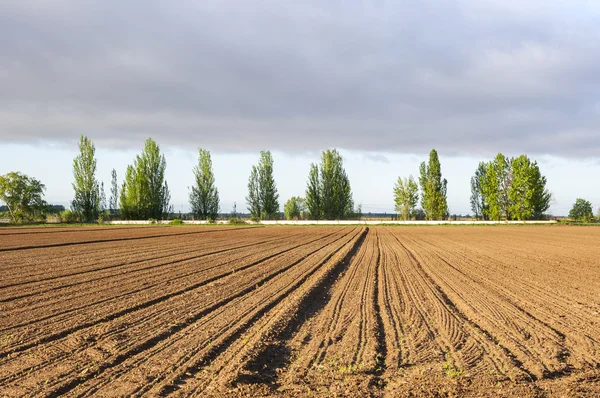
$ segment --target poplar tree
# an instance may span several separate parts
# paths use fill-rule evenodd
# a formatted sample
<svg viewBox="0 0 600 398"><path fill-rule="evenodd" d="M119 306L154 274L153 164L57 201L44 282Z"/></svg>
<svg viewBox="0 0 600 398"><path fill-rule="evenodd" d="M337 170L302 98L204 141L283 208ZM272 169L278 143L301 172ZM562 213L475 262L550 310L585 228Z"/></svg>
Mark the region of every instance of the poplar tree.
<svg viewBox="0 0 600 398"><path fill-rule="evenodd" d="M437 151L433 148L430 153L428 163L423 162L420 166L420 176L419 180L421 188L421 201L422 207L428 220L440 220L448 217L447 194L447 180L442 178L441 167L438 156Z"/></svg>
<svg viewBox="0 0 600 398"><path fill-rule="evenodd" d="M483 185L485 184L486 162L480 162L475 172L474 176L471 177L471 195L470 199L471 209L473 211L475 218L484 220L488 218L487 213L487 204L485 200L485 196L483 190Z"/></svg>
<svg viewBox="0 0 600 398"><path fill-rule="evenodd" d="M248 196L246 197L247 207L253 219L277 219L279 216L279 204L278 200L279 196L273 174L273 159L270 151L261 151L258 165L253 165L251 171L248 184Z"/></svg>
<svg viewBox="0 0 600 398"><path fill-rule="evenodd" d="M260 190L258 172L257 167L253 164L251 171L248 184L248 195L246 198L247 208L250 214L251 219L256 220L260 220L261 218L262 210L260 200Z"/></svg>
<svg viewBox="0 0 600 398"><path fill-rule="evenodd" d="M75 180L72 184L75 194L72 203L72 209L81 215L82 219L86 222L90 222L98 218L100 202L100 187L95 175L96 171L97 163L95 156L95 147L91 140L81 134L79 144L79 155L74 158L73 165L73 175Z"/></svg>
<svg viewBox="0 0 600 398"><path fill-rule="evenodd" d="M308 212L308 217L314 220L318 220L322 219L323 213L321 198L320 187L319 170L317 165L311 163L307 184L305 204Z"/></svg>
<svg viewBox="0 0 600 398"><path fill-rule="evenodd" d="M109 206L110 214L114 216L118 214L118 208L119 194L117 178L117 174L114 168L111 173L111 194L109 200Z"/></svg>
<svg viewBox="0 0 600 398"><path fill-rule="evenodd" d="M394 190L395 211L399 213L404 221L408 220L413 217L418 200L418 186L412 175L407 178L398 177Z"/></svg>
<svg viewBox="0 0 600 398"><path fill-rule="evenodd" d="M215 185L215 180L212 165L210 151L200 148L198 163L194 168L195 185L192 186L191 191L189 195L189 199L192 211L195 216L202 220L210 219L213 220L217 218L219 210L219 195L218 190Z"/></svg>
<svg viewBox="0 0 600 398"><path fill-rule="evenodd" d="M124 218L133 219L147 219L149 218L160 219L167 215L169 211L170 194L167 183L165 179L166 161L165 157L160 151L160 147L150 138L146 140L144 148L141 154L137 155L133 165L128 166L121 191L120 200L121 213Z"/></svg>
<svg viewBox="0 0 600 398"><path fill-rule="evenodd" d="M305 210L303 198L293 196L285 203L284 208L284 214L287 220L297 220L301 218Z"/></svg>
<svg viewBox="0 0 600 398"><path fill-rule="evenodd" d="M320 165L311 164L307 185L306 196L306 205L310 219L323 219L330 220L350 218L354 216L354 205L349 178L348 177L343 166L343 160L337 149L329 150L329 149L322 152Z"/></svg>

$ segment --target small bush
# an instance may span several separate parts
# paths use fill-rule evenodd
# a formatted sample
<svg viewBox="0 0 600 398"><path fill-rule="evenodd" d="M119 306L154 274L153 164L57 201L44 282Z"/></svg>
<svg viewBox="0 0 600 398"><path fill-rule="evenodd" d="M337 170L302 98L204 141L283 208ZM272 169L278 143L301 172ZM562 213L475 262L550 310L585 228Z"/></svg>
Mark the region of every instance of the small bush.
<svg viewBox="0 0 600 398"><path fill-rule="evenodd" d="M110 220L110 215L108 212L104 212L99 214L97 221L98 224L104 224L105 222Z"/></svg>
<svg viewBox="0 0 600 398"><path fill-rule="evenodd" d="M79 223L80 221L80 217L79 213L69 210L65 210L61 212L59 216L62 223Z"/></svg>
<svg viewBox="0 0 600 398"><path fill-rule="evenodd" d="M180 219L172 219L174 220L170 221L169 225L183 225L183 221Z"/></svg>
<svg viewBox="0 0 600 398"><path fill-rule="evenodd" d="M238 217L237 217L233 217L228 220L228 223L231 225L243 225L248 223L243 219Z"/></svg>
<svg viewBox="0 0 600 398"><path fill-rule="evenodd" d="M153 218L149 218L147 221L152 225L157 224L157 220Z"/></svg>

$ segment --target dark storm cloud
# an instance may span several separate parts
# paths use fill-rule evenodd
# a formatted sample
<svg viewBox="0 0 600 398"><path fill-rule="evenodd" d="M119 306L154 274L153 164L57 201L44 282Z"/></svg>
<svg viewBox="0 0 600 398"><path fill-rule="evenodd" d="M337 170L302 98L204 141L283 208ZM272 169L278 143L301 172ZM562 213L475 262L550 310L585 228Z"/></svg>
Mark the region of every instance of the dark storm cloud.
<svg viewBox="0 0 600 398"><path fill-rule="evenodd" d="M577 3L550 4L544 1L410 1L406 2L278 1L125 1L121 2L56 0L5 3L0 10L0 142L72 141L82 132L103 146L136 147L149 135L164 145L203 146L222 151L241 151L268 148L291 152L336 147L369 151L424 152L433 147L447 154L489 154L501 151L577 156L593 155L600 152L600 58L599 9Z"/></svg>

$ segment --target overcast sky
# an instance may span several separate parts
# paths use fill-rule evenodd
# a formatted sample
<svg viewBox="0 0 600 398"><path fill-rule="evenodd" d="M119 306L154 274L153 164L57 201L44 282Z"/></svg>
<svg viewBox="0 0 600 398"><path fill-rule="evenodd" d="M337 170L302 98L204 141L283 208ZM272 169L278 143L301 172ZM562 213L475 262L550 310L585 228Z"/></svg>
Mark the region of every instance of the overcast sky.
<svg viewBox="0 0 600 398"><path fill-rule="evenodd" d="M441 154L442 170L449 181L448 197L452 212L469 212L469 179L478 161L487 160L500 151L512 157L524 153L539 161L556 198L551 211L563 215L579 195L600 206L600 165L600 1L494 0L420 1L148 1L21 0L0 2L0 174L18 169L41 179L48 186L47 201L67 203L71 197L71 163L79 134L86 134L98 145L99 177L108 183L113 166L121 176L147 137L153 137L167 153L169 183L176 208L185 208L197 146L212 150L224 210L228 211L234 201L243 209L247 177L260 149L273 149L282 201L303 193L310 162L318 159L320 150L333 146L342 149L356 200L368 211L392 211L392 186L398 175L416 174L431 147Z"/></svg>

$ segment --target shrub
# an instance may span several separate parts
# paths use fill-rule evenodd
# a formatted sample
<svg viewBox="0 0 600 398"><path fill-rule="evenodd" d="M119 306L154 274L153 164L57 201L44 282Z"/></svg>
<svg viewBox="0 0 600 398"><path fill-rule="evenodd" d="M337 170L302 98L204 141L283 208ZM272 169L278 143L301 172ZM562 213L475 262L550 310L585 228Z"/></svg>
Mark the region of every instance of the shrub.
<svg viewBox="0 0 600 398"><path fill-rule="evenodd" d="M100 212L97 221L98 224L104 224L105 222L110 220L110 214L107 212Z"/></svg>
<svg viewBox="0 0 600 398"><path fill-rule="evenodd" d="M65 210L60 213L60 221L63 223L79 223L81 218L79 213L69 210Z"/></svg>
<svg viewBox="0 0 600 398"><path fill-rule="evenodd" d="M183 221L180 219L172 219L174 220L170 221L169 225L183 225Z"/></svg>
<svg viewBox="0 0 600 398"><path fill-rule="evenodd" d="M149 218L148 220L149 224L153 225L156 224L157 224L157 220L153 218Z"/></svg>
<svg viewBox="0 0 600 398"><path fill-rule="evenodd" d="M228 222L231 225L240 225L247 224L247 223L244 219L237 217L233 217L229 219Z"/></svg>

